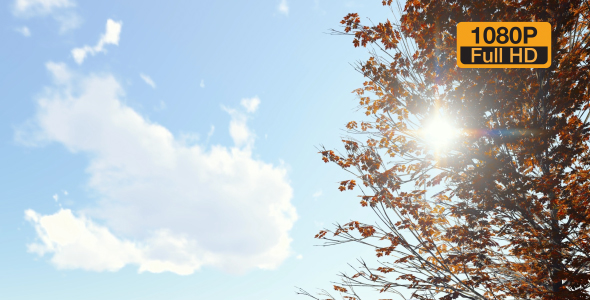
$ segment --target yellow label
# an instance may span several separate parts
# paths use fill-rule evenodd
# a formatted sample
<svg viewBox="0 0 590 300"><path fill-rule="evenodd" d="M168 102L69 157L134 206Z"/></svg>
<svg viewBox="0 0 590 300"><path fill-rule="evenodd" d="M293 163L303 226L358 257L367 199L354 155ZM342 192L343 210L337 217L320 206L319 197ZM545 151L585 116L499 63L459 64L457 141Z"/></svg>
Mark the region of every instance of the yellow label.
<svg viewBox="0 0 590 300"><path fill-rule="evenodd" d="M457 24L457 65L462 68L548 68L551 64L551 25L547 22L462 22Z"/></svg>

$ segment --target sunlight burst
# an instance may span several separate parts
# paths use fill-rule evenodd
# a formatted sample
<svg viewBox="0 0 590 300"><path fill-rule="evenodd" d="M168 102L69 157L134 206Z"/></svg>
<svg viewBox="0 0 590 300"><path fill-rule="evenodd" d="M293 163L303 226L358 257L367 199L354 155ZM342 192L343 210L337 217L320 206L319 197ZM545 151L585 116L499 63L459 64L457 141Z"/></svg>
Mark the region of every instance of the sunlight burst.
<svg viewBox="0 0 590 300"><path fill-rule="evenodd" d="M437 150L443 149L449 146L450 142L458 136L458 130L452 126L449 122L439 117L435 117L432 121L428 122L422 131L422 134L425 141Z"/></svg>

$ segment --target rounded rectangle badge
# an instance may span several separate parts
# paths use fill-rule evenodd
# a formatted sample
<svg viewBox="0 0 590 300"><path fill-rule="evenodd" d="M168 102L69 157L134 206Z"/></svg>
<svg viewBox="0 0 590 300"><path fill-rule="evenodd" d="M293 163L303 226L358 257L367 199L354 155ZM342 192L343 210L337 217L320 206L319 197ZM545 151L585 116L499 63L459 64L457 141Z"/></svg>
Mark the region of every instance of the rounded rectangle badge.
<svg viewBox="0 0 590 300"><path fill-rule="evenodd" d="M551 64L551 25L547 22L460 22L457 26L457 65L462 68L548 68Z"/></svg>

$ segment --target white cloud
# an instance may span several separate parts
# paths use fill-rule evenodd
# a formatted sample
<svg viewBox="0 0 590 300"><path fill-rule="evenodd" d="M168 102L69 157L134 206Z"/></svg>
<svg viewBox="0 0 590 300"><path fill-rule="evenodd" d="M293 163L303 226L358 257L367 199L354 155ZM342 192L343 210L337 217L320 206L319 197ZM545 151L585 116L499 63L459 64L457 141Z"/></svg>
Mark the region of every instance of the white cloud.
<svg viewBox="0 0 590 300"><path fill-rule="evenodd" d="M289 12L289 7L287 1L288 0L281 0L277 8L280 13L288 16Z"/></svg>
<svg viewBox="0 0 590 300"><path fill-rule="evenodd" d="M122 26L122 22L118 22L108 19L106 25L106 30L104 34L100 38L96 45L93 47L86 45L82 47L78 48L74 48L71 52L74 59L78 64L82 64L88 54L93 56L101 52L105 53L107 49L104 49L104 46L109 44L118 45Z"/></svg>
<svg viewBox="0 0 590 300"><path fill-rule="evenodd" d="M68 195L68 191L66 190L64 190L63 193L66 197Z"/></svg>
<svg viewBox="0 0 590 300"><path fill-rule="evenodd" d="M296 256L297 259L301 259L304 257L300 254Z"/></svg>
<svg viewBox="0 0 590 300"><path fill-rule="evenodd" d="M29 245L29 251L42 255L51 255L51 262L59 268L72 268L99 271L115 271L127 265L137 265L140 272L172 272L188 275L203 266L211 266L233 273L240 273L253 268L274 269L291 254L289 231L297 217L294 207L291 203L292 190L284 167L270 164L254 158L250 147L244 147L243 141L235 138L236 144L233 148L216 145L207 150L198 145L185 145L166 128L147 120L120 100L124 92L113 76L107 74L83 76L70 73L67 77L57 71L55 83L62 82L50 88L38 100L37 115L30 121L37 128L28 132L29 143L58 142L74 153L80 152L87 153L91 159L86 171L89 175L88 187L101 199L91 206L77 212L62 209L53 214L42 215L32 210L26 210L26 217L37 229L38 241ZM238 122L251 135L243 115L233 110L231 123ZM48 63L49 71L62 69L49 67L62 64ZM66 77L71 79L66 84L61 80Z"/></svg>
<svg viewBox="0 0 590 300"><path fill-rule="evenodd" d="M60 209L56 214L43 216L31 210L25 211L25 218L33 224L41 243L28 244L28 251L42 255L49 253L54 253L51 261L60 268L70 269L81 268L86 270L101 271L107 270L114 271L124 267L127 263L141 261L141 250L137 249L133 243L120 240L104 227L98 226L92 222L82 217L76 218L69 209Z"/></svg>
<svg viewBox="0 0 590 300"><path fill-rule="evenodd" d="M57 63L53 62L49 61L51 62L47 62L45 66L49 70L52 75L54 82L59 85L63 85L68 83L71 79L71 74L64 63Z"/></svg>
<svg viewBox="0 0 590 300"><path fill-rule="evenodd" d="M54 194L52 198L55 199L53 200L57 202L58 200L58 195L56 194Z"/></svg>
<svg viewBox="0 0 590 300"><path fill-rule="evenodd" d="M75 6L75 3L69 0L15 0L13 7L13 13L20 16L37 15L42 15L49 14L53 12L57 9L69 8Z"/></svg>
<svg viewBox="0 0 590 300"><path fill-rule="evenodd" d="M230 114L231 118L229 129L231 137L236 147L243 147L249 151L254 144L255 134L248 128L247 124L248 116L240 111L222 106L223 109Z"/></svg>
<svg viewBox="0 0 590 300"><path fill-rule="evenodd" d="M142 73L140 73L140 76L144 82L150 86L154 89L156 88L156 84L155 83L151 78L151 77Z"/></svg>
<svg viewBox="0 0 590 300"><path fill-rule="evenodd" d="M19 27L15 29L15 31L21 34L26 37L30 37L31 35L30 29L26 26L22 26L24 27Z"/></svg>
<svg viewBox="0 0 590 300"><path fill-rule="evenodd" d="M321 196L323 194L322 190L320 190L316 192L312 195L313 198L317 198Z"/></svg>
<svg viewBox="0 0 590 300"><path fill-rule="evenodd" d="M215 126L213 125L211 125L209 132L207 134L207 138L205 142L205 144L209 144L208 143L210 139L213 135L215 131Z"/></svg>
<svg viewBox="0 0 590 300"><path fill-rule="evenodd" d="M209 138L213 135L215 130L215 126L213 125L211 125L210 129L207 135L207 138Z"/></svg>
<svg viewBox="0 0 590 300"><path fill-rule="evenodd" d="M201 88L205 88L205 84L203 78L200 83L200 86Z"/></svg>
<svg viewBox="0 0 590 300"><path fill-rule="evenodd" d="M76 6L75 2L68 0L15 0L12 8L12 12L15 17L26 18L51 15L56 21L60 23L60 32L64 32L78 27L82 21L78 14L77 14L71 10Z"/></svg>
<svg viewBox="0 0 590 300"><path fill-rule="evenodd" d="M241 104L245 109L246 107L247 112L252 113L256 111L261 101L260 100L256 95L255 97L251 98L245 98L241 100Z"/></svg>
<svg viewBox="0 0 590 300"><path fill-rule="evenodd" d="M66 13L56 14L54 15L54 19L60 23L60 33L63 33L68 31L74 29L78 28L82 23L82 18L77 14L73 12L64 12Z"/></svg>

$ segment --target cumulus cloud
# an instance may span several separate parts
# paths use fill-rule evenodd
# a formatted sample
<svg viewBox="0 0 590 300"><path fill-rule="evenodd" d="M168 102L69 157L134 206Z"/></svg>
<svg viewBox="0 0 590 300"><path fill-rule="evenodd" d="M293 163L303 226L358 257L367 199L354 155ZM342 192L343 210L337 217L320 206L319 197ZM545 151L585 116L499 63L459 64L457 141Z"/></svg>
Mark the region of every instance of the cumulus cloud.
<svg viewBox="0 0 590 300"><path fill-rule="evenodd" d="M255 134L249 129L247 125L248 115L238 110L222 106L223 109L230 114L231 118L229 129L230 135L233 139L234 143L237 147L244 147L249 150L254 145ZM248 108L245 109L249 112Z"/></svg>
<svg viewBox="0 0 590 300"><path fill-rule="evenodd" d="M60 31L64 32L71 29L77 28L81 23L81 17L70 9L76 6L75 2L68 0L16 0L13 4L12 12L15 17L27 18L50 15L51 16L60 23Z"/></svg>
<svg viewBox="0 0 590 300"><path fill-rule="evenodd" d="M31 35L30 29L26 26L21 27L15 28L15 31L21 34L26 37L30 37Z"/></svg>
<svg viewBox="0 0 590 300"><path fill-rule="evenodd" d="M73 57L77 64L82 64L85 59L89 54L93 56L99 53L106 53L104 46L109 44L118 45L122 26L122 22L118 22L108 19L106 25L106 29L104 34L100 38L96 45L92 47L87 45L79 48L74 48L71 52Z"/></svg>
<svg viewBox="0 0 590 300"><path fill-rule="evenodd" d="M241 100L241 104L245 109L246 107L247 112L252 113L256 111L261 101L260 100L256 95L255 97L251 98L245 98Z"/></svg>
<svg viewBox="0 0 590 300"><path fill-rule="evenodd" d="M121 101L124 93L120 84L110 74L94 75L77 75L66 69L67 77L63 72L62 64L48 62L47 67L53 73L55 85L47 89L45 94L38 99L37 115L29 122L35 124L25 137L32 143L58 142L74 153L86 153L91 158L86 170L89 176L88 186L101 198L96 203L77 212L62 209L53 214L43 215L32 210L25 211L25 217L36 229L38 240L28 246L30 251L39 255L51 255L51 261L56 267L103 271L115 271L127 265L136 265L140 272L173 272L188 275L203 266L212 266L228 272L239 273L255 268L274 269L291 254L289 231L297 218L295 209L291 203L292 190L284 167L270 164L253 157L249 141L252 133L246 126L247 117L236 109L226 109L230 114L230 133L236 145L228 147L216 145L206 149L198 145L189 145L173 135L167 128L149 121ZM247 131L247 138L232 132L231 122L237 123Z"/></svg>
<svg viewBox="0 0 590 300"><path fill-rule="evenodd" d="M155 83L150 76L146 75L142 73L140 73L140 76L143 81L154 89L156 88L156 84Z"/></svg>
<svg viewBox="0 0 590 300"><path fill-rule="evenodd" d="M280 13L288 16L289 12L289 7L287 1L288 0L281 0L277 8Z"/></svg>
<svg viewBox="0 0 590 300"><path fill-rule="evenodd" d="M25 218L33 224L41 243L33 243L28 245L28 251L43 255L47 253L55 253L50 260L60 268L70 269L75 268L98 271L108 270L113 271L120 269L130 262L137 262L141 260L141 251L133 243L118 239L107 229L97 225L83 217L75 217L70 210L60 209L56 214L43 216L32 210L25 211Z"/></svg>

